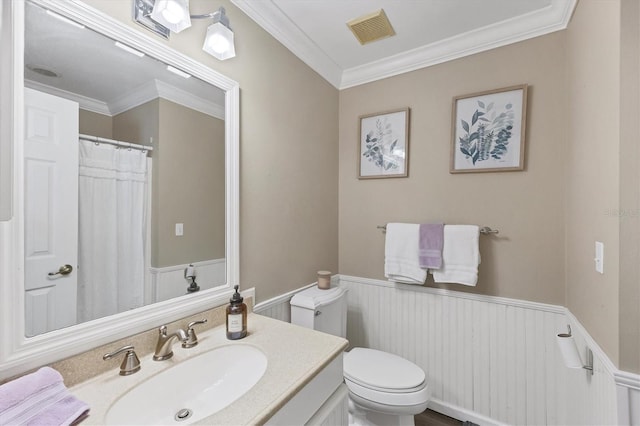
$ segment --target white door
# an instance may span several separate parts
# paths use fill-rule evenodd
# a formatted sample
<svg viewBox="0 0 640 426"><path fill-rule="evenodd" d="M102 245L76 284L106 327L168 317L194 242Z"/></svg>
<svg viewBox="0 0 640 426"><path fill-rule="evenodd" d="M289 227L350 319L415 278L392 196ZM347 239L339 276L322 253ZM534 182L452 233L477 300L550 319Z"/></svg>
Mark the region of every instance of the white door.
<svg viewBox="0 0 640 426"><path fill-rule="evenodd" d="M24 159L25 196L24 200L25 220L25 287L26 335L31 336L76 324L78 213L78 134L79 107L78 103L30 89L25 88L25 126ZM73 270L69 273L56 273L69 264Z"/></svg>

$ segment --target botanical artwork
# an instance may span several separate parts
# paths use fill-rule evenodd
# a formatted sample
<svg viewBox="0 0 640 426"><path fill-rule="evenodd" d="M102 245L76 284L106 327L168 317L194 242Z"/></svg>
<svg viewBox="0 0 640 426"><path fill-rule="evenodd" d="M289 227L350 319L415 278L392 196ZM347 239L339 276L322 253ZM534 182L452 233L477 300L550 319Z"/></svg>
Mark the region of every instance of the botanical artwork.
<svg viewBox="0 0 640 426"><path fill-rule="evenodd" d="M359 178L396 177L406 177L407 173L408 140L407 136L408 116L408 108L398 111L364 116L360 117L360 125Z"/></svg>
<svg viewBox="0 0 640 426"><path fill-rule="evenodd" d="M452 157L452 172L522 170L526 93L526 85L467 96L454 98L454 145Z"/></svg>

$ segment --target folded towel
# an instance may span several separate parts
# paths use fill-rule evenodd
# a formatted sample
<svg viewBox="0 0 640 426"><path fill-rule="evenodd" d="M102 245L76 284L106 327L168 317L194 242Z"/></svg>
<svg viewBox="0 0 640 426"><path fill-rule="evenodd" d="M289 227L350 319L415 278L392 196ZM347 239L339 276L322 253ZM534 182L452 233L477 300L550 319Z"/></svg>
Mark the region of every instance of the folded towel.
<svg viewBox="0 0 640 426"><path fill-rule="evenodd" d="M433 224L421 224L419 230L419 264L421 268L428 269L440 269L442 262L443 238L443 232L444 224L440 223Z"/></svg>
<svg viewBox="0 0 640 426"><path fill-rule="evenodd" d="M410 284L423 284L426 279L427 271L420 268L419 261L419 224L389 223L386 228L385 259L385 276L392 281Z"/></svg>
<svg viewBox="0 0 640 426"><path fill-rule="evenodd" d="M35 372L24 376L0 386L0 425L69 425L88 412L89 406L69 393L63 382L62 376L57 371L48 367L44 367Z"/></svg>
<svg viewBox="0 0 640 426"><path fill-rule="evenodd" d="M445 225L444 228L443 260L441 269L436 270L432 270L434 281L438 283L456 283L471 286L476 286L478 277L478 266L480 262L479 245L479 227L474 225Z"/></svg>

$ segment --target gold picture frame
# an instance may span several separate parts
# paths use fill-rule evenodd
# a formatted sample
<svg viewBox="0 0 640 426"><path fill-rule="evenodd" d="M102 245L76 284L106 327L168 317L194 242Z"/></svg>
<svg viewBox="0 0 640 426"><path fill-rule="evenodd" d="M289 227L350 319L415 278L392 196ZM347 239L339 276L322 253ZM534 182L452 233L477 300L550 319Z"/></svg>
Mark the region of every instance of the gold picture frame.
<svg viewBox="0 0 640 426"><path fill-rule="evenodd" d="M528 84L503 88L454 97L452 109L452 141L450 173L491 172L518 171L524 170L527 94Z"/></svg>

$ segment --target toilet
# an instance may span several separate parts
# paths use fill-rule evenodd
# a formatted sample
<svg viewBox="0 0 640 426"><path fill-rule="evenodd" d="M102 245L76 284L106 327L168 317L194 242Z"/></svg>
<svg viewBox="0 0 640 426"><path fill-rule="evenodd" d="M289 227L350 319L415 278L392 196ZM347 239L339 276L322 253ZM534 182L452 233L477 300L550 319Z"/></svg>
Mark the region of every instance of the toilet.
<svg viewBox="0 0 640 426"><path fill-rule="evenodd" d="M426 409L429 398L429 392L424 371L413 363L397 355L373 349L357 347L344 354L343 374L349 393L349 425L414 425L414 415L422 412ZM291 300L291 323L346 338L347 310L347 290L337 286L323 291L315 286L297 293Z"/></svg>

